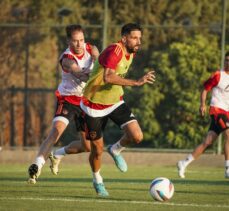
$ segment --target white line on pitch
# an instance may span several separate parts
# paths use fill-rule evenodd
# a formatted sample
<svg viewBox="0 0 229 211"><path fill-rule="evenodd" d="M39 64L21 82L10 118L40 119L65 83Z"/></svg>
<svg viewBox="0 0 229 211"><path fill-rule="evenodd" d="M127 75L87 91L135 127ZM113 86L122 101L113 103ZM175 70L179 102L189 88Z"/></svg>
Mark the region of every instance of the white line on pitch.
<svg viewBox="0 0 229 211"><path fill-rule="evenodd" d="M59 198L44 198L20 197L16 198L8 197L0 197L0 200L25 200L44 201L54 201L73 202L87 202L106 203L119 203L117 204L123 203L142 204L153 204L157 205L176 206L195 207L206 207L213 208L211 207L218 208L229 208L229 205L223 205L209 204L205 204L181 203L163 202L162 203L158 202L143 201L123 200L124 201L116 200L109 200L103 199L105 200L99 199L77 199Z"/></svg>

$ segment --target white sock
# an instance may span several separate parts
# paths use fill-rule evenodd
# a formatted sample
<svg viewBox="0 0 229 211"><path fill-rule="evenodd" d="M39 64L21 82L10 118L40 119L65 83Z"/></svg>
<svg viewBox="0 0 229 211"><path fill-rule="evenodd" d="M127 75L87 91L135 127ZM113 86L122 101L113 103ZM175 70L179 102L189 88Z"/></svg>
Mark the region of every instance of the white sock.
<svg viewBox="0 0 229 211"><path fill-rule="evenodd" d="M100 170L96 172L91 173L93 174L93 181L98 184L101 183L103 183L103 179L101 175L100 174Z"/></svg>
<svg viewBox="0 0 229 211"><path fill-rule="evenodd" d="M119 141L112 145L111 150L115 155L119 155L121 152L122 151L126 148L122 146L120 142L120 139Z"/></svg>
<svg viewBox="0 0 229 211"><path fill-rule="evenodd" d="M187 166L194 160L194 156L193 158L192 154L188 154L185 160L184 161L184 165Z"/></svg>
<svg viewBox="0 0 229 211"><path fill-rule="evenodd" d="M55 158L60 159L61 159L66 155L65 148L66 147L62 147L62 148L56 150L54 153Z"/></svg>
<svg viewBox="0 0 229 211"><path fill-rule="evenodd" d="M229 168L229 160L225 160L225 168Z"/></svg>
<svg viewBox="0 0 229 211"><path fill-rule="evenodd" d="M45 163L45 160L43 156L42 155L37 157L36 156L35 163L36 165L37 163L38 168L41 169Z"/></svg>

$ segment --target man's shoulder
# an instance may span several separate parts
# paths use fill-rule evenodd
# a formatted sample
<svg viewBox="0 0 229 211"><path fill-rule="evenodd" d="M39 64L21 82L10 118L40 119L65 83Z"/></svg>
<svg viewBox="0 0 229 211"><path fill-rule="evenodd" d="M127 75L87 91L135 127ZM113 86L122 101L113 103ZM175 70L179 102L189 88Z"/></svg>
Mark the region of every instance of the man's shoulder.
<svg viewBox="0 0 229 211"><path fill-rule="evenodd" d="M105 52L107 52L115 54L116 56L120 56L120 53L122 56L122 48L120 44L118 43L113 43L109 45L104 51Z"/></svg>
<svg viewBox="0 0 229 211"><path fill-rule="evenodd" d="M210 78L216 78L220 77L222 71L220 70L216 70L211 74Z"/></svg>

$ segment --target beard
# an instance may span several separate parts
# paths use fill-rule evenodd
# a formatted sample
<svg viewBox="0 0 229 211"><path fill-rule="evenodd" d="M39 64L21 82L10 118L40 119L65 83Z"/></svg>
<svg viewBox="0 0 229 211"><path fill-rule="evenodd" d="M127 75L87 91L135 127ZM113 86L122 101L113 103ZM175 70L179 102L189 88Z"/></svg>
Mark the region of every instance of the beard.
<svg viewBox="0 0 229 211"><path fill-rule="evenodd" d="M139 45L137 45L133 47L126 46L127 51L129 54L132 53L136 53L137 52L139 48ZM137 49L134 47L138 47Z"/></svg>
<svg viewBox="0 0 229 211"><path fill-rule="evenodd" d="M83 52L83 48L82 48L76 47L78 48L74 48L74 52L77 54L82 54Z"/></svg>

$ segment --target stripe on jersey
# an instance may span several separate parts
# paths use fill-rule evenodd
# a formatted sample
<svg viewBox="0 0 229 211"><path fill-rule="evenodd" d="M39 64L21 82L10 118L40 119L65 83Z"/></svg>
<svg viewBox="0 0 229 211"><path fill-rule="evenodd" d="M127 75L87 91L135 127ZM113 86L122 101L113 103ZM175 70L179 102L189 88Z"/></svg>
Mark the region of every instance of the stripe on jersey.
<svg viewBox="0 0 229 211"><path fill-rule="evenodd" d="M92 117L102 117L107 115L114 111L114 110L122 104L125 102L123 101L121 101L107 108L105 108L101 110L94 109L86 106L83 102L82 100L80 103L80 105L81 109L88 115Z"/></svg>
<svg viewBox="0 0 229 211"><path fill-rule="evenodd" d="M68 102L71 104L79 106L80 105L81 97L81 96L72 95L66 96L61 95L58 89L57 91L56 89L55 94L56 96L58 101L61 102L67 101Z"/></svg>
<svg viewBox="0 0 229 211"><path fill-rule="evenodd" d="M118 45L116 45L116 47L114 51L114 52L118 57L119 55L120 54L122 50L120 46Z"/></svg>

